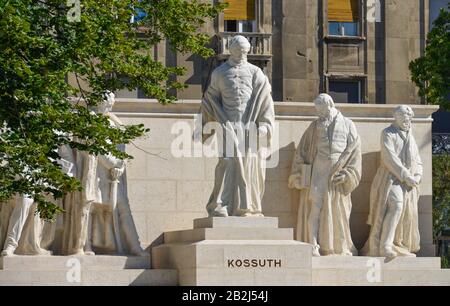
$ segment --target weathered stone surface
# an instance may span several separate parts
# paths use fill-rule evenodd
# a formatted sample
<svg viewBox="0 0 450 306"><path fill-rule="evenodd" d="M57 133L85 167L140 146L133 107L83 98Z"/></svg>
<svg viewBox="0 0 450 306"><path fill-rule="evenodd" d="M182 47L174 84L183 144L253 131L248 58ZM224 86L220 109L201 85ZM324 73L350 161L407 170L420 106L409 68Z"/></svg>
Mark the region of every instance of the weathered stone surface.
<svg viewBox="0 0 450 306"><path fill-rule="evenodd" d="M194 228L278 228L278 219L273 217L256 217L252 218L234 217L229 217L225 218L221 217L207 217L209 218L194 219Z"/></svg>
<svg viewBox="0 0 450 306"><path fill-rule="evenodd" d="M390 261L380 257L330 257L313 258L312 265L312 284L325 286L329 285L336 286L352 285L353 286L376 286L409 285L413 286L422 285L434 285L432 286L450 285L450 270L440 269L440 258L414 258L398 257Z"/></svg>
<svg viewBox="0 0 450 306"><path fill-rule="evenodd" d="M135 257L98 255L96 256L13 256L0 259L0 286L112 286L172 286L178 284L178 274L176 270L170 269L150 269L151 264L150 257Z"/></svg>
<svg viewBox="0 0 450 306"><path fill-rule="evenodd" d="M137 227L144 246L159 244L163 242L162 233L169 231L175 231L192 228L192 219L206 217L204 210L205 202L213 183L213 173L218 159L212 158L183 157L177 158L172 156L170 150L172 141L177 137L170 132L171 126L180 120L193 126L193 115L199 110L199 101L184 100L168 106L163 106L152 100L127 100L118 99L116 103L118 116L126 123L143 123L151 130L149 138L138 141L138 146L155 156L129 146L132 154L139 152L132 161L136 166L127 169L130 204L134 216L138 216ZM265 216L279 217L280 226L295 228L298 201L295 203L295 193L280 186L286 185L295 148L309 123L316 118L313 103L275 102L276 117L279 128L280 147L278 149L280 160L276 167L267 169L266 176L267 184L263 201L263 212ZM366 225L371 181L379 163L380 140L379 136L382 130L392 122L392 111L396 105L360 105L338 104L337 108L355 123L362 140L363 168L363 175L361 184L352 195L354 210L351 217L352 234L355 245L360 246L366 241L368 233ZM429 115L437 109L432 106L417 105L413 107L415 115L413 132L419 147L425 170L422 184L419 212L429 213L431 205L431 121ZM421 257L434 255L430 233L431 215L424 215L419 222L422 246ZM301 93L309 88L294 80L292 88L298 88ZM202 192L202 194L188 195L191 184L196 193ZM147 166L147 172L138 166L142 164ZM289 204L282 202L290 200L292 209L288 210ZM188 163L194 163L196 167L188 167ZM204 163L196 163L199 158ZM153 141L158 143L153 147ZM182 172L183 164L186 170Z"/></svg>
<svg viewBox="0 0 450 306"><path fill-rule="evenodd" d="M206 240L293 240L293 230L284 228L246 228L244 232L241 228L195 228L197 229L169 232L164 233L164 242L169 243L184 242Z"/></svg>

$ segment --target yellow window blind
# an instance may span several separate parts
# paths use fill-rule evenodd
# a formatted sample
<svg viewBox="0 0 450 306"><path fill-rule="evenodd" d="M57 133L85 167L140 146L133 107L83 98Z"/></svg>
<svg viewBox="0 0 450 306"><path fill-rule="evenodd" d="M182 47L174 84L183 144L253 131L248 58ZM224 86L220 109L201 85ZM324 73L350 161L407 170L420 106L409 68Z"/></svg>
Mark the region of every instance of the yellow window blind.
<svg viewBox="0 0 450 306"><path fill-rule="evenodd" d="M230 5L224 9L224 20L255 20L255 0L222 0Z"/></svg>
<svg viewBox="0 0 450 306"><path fill-rule="evenodd" d="M357 22L359 18L359 0L328 0L328 21L345 22Z"/></svg>

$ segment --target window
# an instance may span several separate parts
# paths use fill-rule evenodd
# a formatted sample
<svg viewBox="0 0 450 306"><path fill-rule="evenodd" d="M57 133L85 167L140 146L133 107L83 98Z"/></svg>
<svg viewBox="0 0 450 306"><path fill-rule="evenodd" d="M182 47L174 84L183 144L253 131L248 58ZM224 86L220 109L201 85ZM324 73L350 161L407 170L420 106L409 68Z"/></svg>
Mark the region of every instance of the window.
<svg viewBox="0 0 450 306"><path fill-rule="evenodd" d="M256 30L255 28L256 24L253 20L225 20L225 32L255 32Z"/></svg>
<svg viewBox="0 0 450 306"><path fill-rule="evenodd" d="M359 36L359 0L328 0L328 23L329 35L348 36Z"/></svg>
<svg viewBox="0 0 450 306"><path fill-rule="evenodd" d="M330 95L336 103L362 103L361 98L362 94L361 93L361 81L345 80L346 81L329 80L329 93Z"/></svg>
<svg viewBox="0 0 450 306"><path fill-rule="evenodd" d="M329 35L348 36L358 36L358 23L354 22L329 22Z"/></svg>
<svg viewBox="0 0 450 306"><path fill-rule="evenodd" d="M224 28L226 32L255 32L256 28L255 15L255 0L225 0L229 5L224 11L224 19L225 21Z"/></svg>
<svg viewBox="0 0 450 306"><path fill-rule="evenodd" d="M135 11L136 11L136 15L132 16L131 23L140 21L141 20L148 15L142 10L138 8L136 8Z"/></svg>

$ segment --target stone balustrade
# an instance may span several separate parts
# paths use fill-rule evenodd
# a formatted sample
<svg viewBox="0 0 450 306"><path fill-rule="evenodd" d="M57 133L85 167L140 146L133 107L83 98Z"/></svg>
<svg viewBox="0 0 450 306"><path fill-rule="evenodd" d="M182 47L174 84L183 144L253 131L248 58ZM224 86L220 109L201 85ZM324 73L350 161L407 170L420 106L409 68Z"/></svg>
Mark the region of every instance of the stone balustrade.
<svg viewBox="0 0 450 306"><path fill-rule="evenodd" d="M251 48L248 57L251 60L270 60L272 56L272 41L271 43L272 34L270 33L242 32L244 33L227 32L223 32L218 34L219 40L218 45L218 57L221 59L225 59L230 55L229 50L229 45L231 40L233 36L237 35L241 35L247 38L251 44Z"/></svg>

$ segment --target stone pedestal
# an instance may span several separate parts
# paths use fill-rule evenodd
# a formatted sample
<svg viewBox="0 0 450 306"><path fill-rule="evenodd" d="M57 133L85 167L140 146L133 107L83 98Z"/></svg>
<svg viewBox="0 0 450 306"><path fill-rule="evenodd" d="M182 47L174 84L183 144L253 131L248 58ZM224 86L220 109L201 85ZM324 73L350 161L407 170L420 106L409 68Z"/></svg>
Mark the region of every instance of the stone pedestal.
<svg viewBox="0 0 450 306"><path fill-rule="evenodd" d="M178 269L179 285L219 285L223 286L256 285L365 285L450 285L450 270L440 269L440 257L399 257L392 259L357 256L332 256L312 257L312 245L293 240L293 230L288 228L278 228L278 219L270 217L260 218L227 217L225 218L206 218L194 220L194 229L163 233L165 244L152 248L152 267L159 269Z"/></svg>
<svg viewBox="0 0 450 306"><path fill-rule="evenodd" d="M130 285L139 286L160 286L177 285L177 274L176 270L160 270L150 269L150 257L109 256L97 255L93 256L20 256L4 257L0 258L0 286L18 286L23 285L28 286L32 285L45 286L49 285L54 286L126 286Z"/></svg>
<svg viewBox="0 0 450 306"><path fill-rule="evenodd" d="M423 286L450 285L450 269L441 269L440 257L398 257L391 259L380 257L350 256L323 256L321 257L313 257L312 264L312 285L328 286L343 285L347 286L351 285L364 286Z"/></svg>
<svg viewBox="0 0 450 306"><path fill-rule="evenodd" d="M185 285L310 285L312 281L311 263L311 245L293 240L293 229L278 228L278 219L271 217L234 217L218 218L214 217L194 220L194 229L164 233L165 244L152 249L152 267L159 269L177 269L179 273L179 285Z"/></svg>

